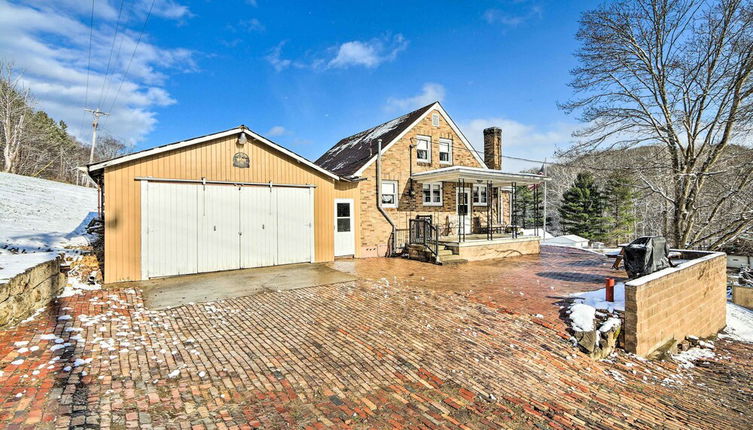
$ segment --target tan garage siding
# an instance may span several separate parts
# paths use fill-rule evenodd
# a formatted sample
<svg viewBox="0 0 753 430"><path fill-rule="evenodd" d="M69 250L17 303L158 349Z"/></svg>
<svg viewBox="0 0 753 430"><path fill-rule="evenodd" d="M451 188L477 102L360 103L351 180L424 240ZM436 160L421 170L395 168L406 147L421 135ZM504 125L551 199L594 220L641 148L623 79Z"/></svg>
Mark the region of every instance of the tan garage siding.
<svg viewBox="0 0 753 430"><path fill-rule="evenodd" d="M204 176L207 180L249 182L268 182L292 184L312 184L316 186L314 193L314 228L316 261L328 261L333 259L334 236L334 198L352 198L358 203L357 184L345 183L333 179L263 143L250 139L243 147L236 145L236 136L230 136L146 157L105 168L104 182L105 236L105 282L141 279L141 205L140 184L135 177L146 177L199 180ZM232 159L235 152L244 152L250 157L250 169L232 167ZM360 223L360 215L356 204L354 224L357 230Z"/></svg>

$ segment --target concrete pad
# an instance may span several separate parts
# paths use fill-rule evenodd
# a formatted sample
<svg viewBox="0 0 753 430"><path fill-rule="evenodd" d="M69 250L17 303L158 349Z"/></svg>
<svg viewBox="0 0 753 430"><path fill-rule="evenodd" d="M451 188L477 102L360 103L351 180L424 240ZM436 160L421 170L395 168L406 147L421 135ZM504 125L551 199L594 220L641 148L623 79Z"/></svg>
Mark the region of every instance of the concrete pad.
<svg viewBox="0 0 753 430"><path fill-rule="evenodd" d="M163 309L193 303L209 302L229 298L246 296L265 291L275 291L296 289L350 281L358 279L354 276L331 268L323 264L305 264L289 265L209 273L153 279L146 281L130 282L126 286L143 288L145 306L150 309Z"/></svg>

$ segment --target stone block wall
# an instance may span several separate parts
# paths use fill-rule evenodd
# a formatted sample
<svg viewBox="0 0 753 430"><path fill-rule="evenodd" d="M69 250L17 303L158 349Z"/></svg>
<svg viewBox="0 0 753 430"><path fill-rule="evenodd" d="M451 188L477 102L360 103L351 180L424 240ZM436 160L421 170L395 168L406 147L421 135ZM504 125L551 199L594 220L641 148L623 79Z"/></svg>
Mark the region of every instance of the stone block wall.
<svg viewBox="0 0 753 430"><path fill-rule="evenodd" d="M0 284L0 329L10 326L19 322L30 316L35 310L47 305L53 299L61 293L66 283L66 275L62 273L60 269L62 258L58 258L39 264L12 278L7 282Z"/></svg>
<svg viewBox="0 0 753 430"><path fill-rule="evenodd" d="M695 258L672 268L668 268L646 276L625 283L625 347L627 351L646 356L672 340L681 341L687 336L707 337L713 335L726 326L726 257L725 253L685 252L684 258Z"/></svg>
<svg viewBox="0 0 753 430"><path fill-rule="evenodd" d="M540 254L540 238L536 237L531 238L503 239L490 243L486 243L482 245L471 245L467 244L449 247L454 250L457 250L457 255L466 260L470 261L474 261L503 258L532 254Z"/></svg>
<svg viewBox="0 0 753 430"><path fill-rule="evenodd" d="M733 299L733 303L753 310L753 288L740 286L732 286Z"/></svg>

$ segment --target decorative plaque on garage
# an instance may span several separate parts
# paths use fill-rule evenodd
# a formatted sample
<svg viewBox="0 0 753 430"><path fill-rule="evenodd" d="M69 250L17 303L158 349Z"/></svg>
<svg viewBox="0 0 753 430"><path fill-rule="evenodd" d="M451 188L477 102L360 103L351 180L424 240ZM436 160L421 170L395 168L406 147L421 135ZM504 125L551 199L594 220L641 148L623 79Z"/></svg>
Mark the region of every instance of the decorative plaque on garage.
<svg viewBox="0 0 753 430"><path fill-rule="evenodd" d="M249 168L250 166L250 160L248 155L244 153L240 152L234 154L233 159L233 166L239 168Z"/></svg>

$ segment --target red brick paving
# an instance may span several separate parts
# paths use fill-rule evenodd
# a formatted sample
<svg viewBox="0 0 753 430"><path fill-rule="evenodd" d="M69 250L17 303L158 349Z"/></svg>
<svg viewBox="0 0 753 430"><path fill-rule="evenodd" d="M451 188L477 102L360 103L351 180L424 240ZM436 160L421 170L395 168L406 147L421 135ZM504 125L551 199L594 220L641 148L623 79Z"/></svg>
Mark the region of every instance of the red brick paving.
<svg viewBox="0 0 753 430"><path fill-rule="evenodd" d="M679 369L675 362L644 362L622 352L607 361L591 361L557 336L560 331L547 289L528 279L518 287L513 280L494 279L510 291L498 292L478 279L477 289L455 295L458 290L417 286L415 279L436 277L453 283L462 269L475 266L439 267L399 260L375 260L360 269L386 264L393 281L359 281L315 288L269 293L154 312L143 309L140 290L94 291L61 300L31 322L0 333L0 423L9 428L395 428L747 428L751 424L753 345L717 340L716 358L691 369ZM489 297L523 311L510 313L479 303ZM559 295L581 285L575 281L552 280ZM519 272L547 273L550 267L527 261ZM50 351L55 342L44 335L53 333L63 339L62 348ZM92 359L90 363L64 370L78 359ZM21 347L40 349L20 354L17 341L29 341ZM602 271L601 266L580 265L577 269ZM547 311L543 319L527 315L537 310ZM512 300L519 287L527 299ZM482 268L477 271L492 276L494 269ZM551 279L541 274L542 285ZM24 363L10 364L21 357Z"/></svg>

